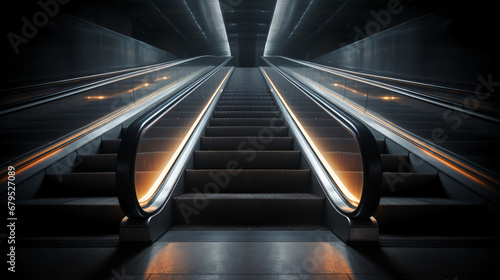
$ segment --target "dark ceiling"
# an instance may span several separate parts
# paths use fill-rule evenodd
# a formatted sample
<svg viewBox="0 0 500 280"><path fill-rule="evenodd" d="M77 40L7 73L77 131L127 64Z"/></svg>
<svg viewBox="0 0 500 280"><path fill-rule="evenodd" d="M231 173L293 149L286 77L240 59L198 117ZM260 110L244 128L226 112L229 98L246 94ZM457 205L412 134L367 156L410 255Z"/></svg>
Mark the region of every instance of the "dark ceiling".
<svg viewBox="0 0 500 280"><path fill-rule="evenodd" d="M365 28L369 22L376 20L374 14L387 9L390 3L397 3L405 12L393 14L387 24L380 26L380 31L403 22L442 8L447 1L377 0L121 0L81 1L75 0L71 2L72 13L101 25L168 51L179 57L189 57L206 54L234 56L238 66L245 67L257 66L258 59L266 50L266 55L281 55L304 59L311 59L360 39L358 30Z"/></svg>
<svg viewBox="0 0 500 280"><path fill-rule="evenodd" d="M220 5L231 50L231 52L239 66L244 67L254 67L258 58L263 55L264 49L273 15L276 4L276 0L220 0Z"/></svg>

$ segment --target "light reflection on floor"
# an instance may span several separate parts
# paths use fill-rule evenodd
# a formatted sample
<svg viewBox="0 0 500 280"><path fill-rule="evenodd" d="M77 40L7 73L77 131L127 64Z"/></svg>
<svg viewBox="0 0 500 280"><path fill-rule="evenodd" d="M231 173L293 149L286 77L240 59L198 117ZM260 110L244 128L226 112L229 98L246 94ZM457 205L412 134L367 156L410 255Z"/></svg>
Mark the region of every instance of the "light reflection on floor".
<svg viewBox="0 0 500 280"><path fill-rule="evenodd" d="M348 246L333 235L310 234L297 237L292 233L281 233L281 238L287 241L274 241L277 237L267 232L270 241L261 241L267 236L240 232L231 242L213 241L180 241L170 242L166 237L149 247L132 247L131 246L88 248L18 248L17 253L16 275L18 279L85 279L130 280L146 279L150 280L181 279L217 279L222 280L257 279L261 280L298 279L432 279L440 280L451 279L494 279L500 259L499 248L406 248L367 246ZM182 232L169 238L179 238ZM221 233L221 238L229 235ZM185 234L187 239L192 238Z"/></svg>

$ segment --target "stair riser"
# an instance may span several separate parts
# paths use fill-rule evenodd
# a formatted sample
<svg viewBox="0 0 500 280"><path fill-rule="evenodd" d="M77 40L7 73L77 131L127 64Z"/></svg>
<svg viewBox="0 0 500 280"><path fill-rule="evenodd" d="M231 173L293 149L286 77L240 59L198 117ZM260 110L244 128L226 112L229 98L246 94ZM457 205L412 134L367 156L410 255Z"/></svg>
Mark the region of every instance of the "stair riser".
<svg viewBox="0 0 500 280"><path fill-rule="evenodd" d="M219 200L211 199L206 199L201 194L199 199L175 199L176 209L176 217L179 224L193 224L205 225L209 224L218 225L279 225L316 224L321 223L323 200L319 199L311 200L262 199L264 200L253 199L251 200L239 199L223 199Z"/></svg>
<svg viewBox="0 0 500 280"><path fill-rule="evenodd" d="M116 162L117 154L97 154L93 155L80 156L75 164L76 168L78 172L116 172Z"/></svg>
<svg viewBox="0 0 500 280"><path fill-rule="evenodd" d="M445 197L445 193L437 175L433 174L402 173L389 172L383 172L382 193L383 196L410 197Z"/></svg>
<svg viewBox="0 0 500 280"><path fill-rule="evenodd" d="M210 126L283 126L285 121L281 118L212 118L210 121Z"/></svg>
<svg viewBox="0 0 500 280"><path fill-rule="evenodd" d="M296 169L300 168L300 151L272 152L249 150L250 151L228 152L203 152L199 151L194 153L194 165L196 169L225 169L229 165L244 169Z"/></svg>
<svg viewBox="0 0 500 280"><path fill-rule="evenodd" d="M309 192L310 178L310 170L273 170L269 171L263 170L238 170L232 171L216 169L217 170L186 170L186 183L185 192L196 192L195 191L206 193L212 192L227 193L282 193Z"/></svg>
<svg viewBox="0 0 500 280"><path fill-rule="evenodd" d="M484 229L490 222L488 213L486 206L478 205L384 205L380 205L374 216L378 221L381 233L401 234L422 235L449 235L454 236L472 234L476 234Z"/></svg>
<svg viewBox="0 0 500 280"><path fill-rule="evenodd" d="M276 105L274 101L270 100L266 101L252 101L248 100L242 101L243 100L237 101L225 101L223 100L218 102L218 105L227 106L261 106L274 106Z"/></svg>
<svg viewBox="0 0 500 280"><path fill-rule="evenodd" d="M266 137L284 137L288 136L288 131L287 127L283 126L270 127L262 126L252 126L242 127L234 126L232 127L210 126L206 128L206 137L239 137L243 136Z"/></svg>
<svg viewBox="0 0 500 280"><path fill-rule="evenodd" d="M216 111L212 114L214 118L277 118L281 116L280 112L278 111Z"/></svg>
<svg viewBox="0 0 500 280"><path fill-rule="evenodd" d="M227 105L218 105L217 104L216 111L275 111L278 109L277 106L256 106L238 105L240 106L234 105L231 106Z"/></svg>
<svg viewBox="0 0 500 280"><path fill-rule="evenodd" d="M201 137L201 150L239 150L244 149L267 150L293 150L293 138L289 137Z"/></svg>
<svg viewBox="0 0 500 280"><path fill-rule="evenodd" d="M119 230L121 221L125 215L123 213L119 205L110 206L106 205L90 205L86 206L82 205L19 205L16 210L16 215L23 217L16 225L16 233L19 237L38 235L38 236L53 235L61 236L62 235L70 235L74 234L79 235L91 234L97 232L101 234L116 234ZM57 222L47 223L51 220L57 219Z"/></svg>
<svg viewBox="0 0 500 280"><path fill-rule="evenodd" d="M95 172L96 173L71 173L56 175L48 175L44 183L44 187L41 191L40 196L45 197L90 197L95 196L99 197L116 196L116 191L115 172L103 172L99 173Z"/></svg>

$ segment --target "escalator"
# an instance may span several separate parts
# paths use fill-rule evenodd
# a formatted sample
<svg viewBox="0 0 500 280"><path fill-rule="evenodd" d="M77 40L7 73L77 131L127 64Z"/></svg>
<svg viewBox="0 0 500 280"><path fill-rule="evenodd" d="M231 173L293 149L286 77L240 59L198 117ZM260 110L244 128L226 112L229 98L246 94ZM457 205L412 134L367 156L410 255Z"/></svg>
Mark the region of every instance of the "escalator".
<svg viewBox="0 0 500 280"><path fill-rule="evenodd" d="M417 135L427 135L434 127L442 128L448 139L442 146L446 148L455 145L455 149L450 150L460 152L460 156L483 165L492 170L498 170L497 156L498 150L493 139L498 139L498 131L492 122L466 116L444 109L438 110L436 105L412 100L385 89L365 84L341 80L333 74L321 70L304 67L306 62L290 63L291 59L269 58L266 62L281 75L271 75L273 84L283 80L293 83L312 96L326 96L324 100L339 110L344 110L356 118L369 125L371 132L377 140L382 175L380 195L380 201L377 208L372 214L377 222L380 235L379 243L384 246L490 246L498 243L500 234L498 190L498 186L488 186L469 175L461 169L448 167L444 160L434 160L432 156L397 138L392 134L387 134L387 127L395 127L394 131L403 133L407 130ZM342 101L337 102L336 92L325 90L329 85L339 89L339 84L345 85ZM451 125L449 120L443 118L443 111L448 118L462 116L463 120L460 127L447 129ZM325 83L324 89L317 86L320 81ZM385 121L391 125L380 125L378 121ZM468 183L463 182L462 177L467 177ZM376 116L371 118L365 115Z"/></svg>
<svg viewBox="0 0 500 280"><path fill-rule="evenodd" d="M0 127L2 134L0 145L4 148L0 157L0 163L5 164L53 141L62 137L70 135L75 129L83 127L104 116L109 109L109 104L100 104L100 102L94 102L97 104L89 104L73 106L50 106L44 107L44 111L31 112L19 114L8 115L2 118L2 123Z"/></svg>
<svg viewBox="0 0 500 280"><path fill-rule="evenodd" d="M425 242L435 245L452 244L456 245L473 244L484 244L495 239L498 233L495 228L499 224L491 214L486 201L465 188L454 182L426 163L418 159L403 149L399 149L386 138L387 144L382 139L379 146L381 156L383 179L380 204L374 215L378 223L381 236L381 244L403 244Z"/></svg>
<svg viewBox="0 0 500 280"><path fill-rule="evenodd" d="M450 178L444 173L386 138L379 148L382 160L383 182L380 205L374 215L378 222L383 239L397 243L403 236L412 237L415 242L434 239L442 243L461 244L486 244L498 236L498 223L493 215L495 211L488 208L488 201L480 197L473 191ZM475 162L479 162L493 170L497 170L497 159L498 149L491 139L497 138L498 132L487 128L490 124L477 120L473 122L463 123L458 131L451 128L442 130L450 140L442 144L445 147L456 146L460 152L462 157L470 159ZM411 104L400 104L396 106L387 102L381 102L376 106L372 104L373 111L389 112L383 116L394 120L394 124L416 134L425 135L431 128L436 126L435 120L441 117L438 113L428 108L423 107L419 109ZM388 148L385 142L390 143Z"/></svg>
<svg viewBox="0 0 500 280"><path fill-rule="evenodd" d="M18 244L29 246L61 245L66 246L82 245L115 246L119 244L120 224L125 216L117 196L118 186L116 180L117 158L123 135L131 122L152 110L158 105L167 104L190 95L195 88L207 82L208 78L228 62L229 58L210 57L206 56L186 60L147 69L116 80L109 80L85 90L76 89L70 96L61 96L41 104L36 101L27 107L13 108L12 112L2 111L2 144L5 144L0 165L15 169L15 178L2 177L3 182L15 180L15 206L10 206L16 219L16 236ZM2 206L7 210L7 203L12 201L11 189L0 188ZM0 235L2 239L7 236L3 230Z"/></svg>
<svg viewBox="0 0 500 280"><path fill-rule="evenodd" d="M19 236L25 240L77 240L82 237L109 244L138 240L152 242L168 229L172 231L243 230L332 231L345 241L372 241L380 239L380 245L434 244L487 244L498 236L494 202L483 197L390 138L367 126L341 109L332 106L309 90L273 68L231 68L223 65L205 76L206 81L192 86L164 103L160 103L134 120L128 120L74 151L63 159L35 175L24 184L23 192L18 202ZM402 107L391 112L404 115L406 109ZM49 219L55 222L47 226Z"/></svg>
<svg viewBox="0 0 500 280"><path fill-rule="evenodd" d="M323 223L324 198L311 193L310 178L310 169L304 169L300 151L294 148L294 140L289 135L288 129L274 100L258 69L236 68L223 92L211 117L204 136L200 140L200 149L194 152L194 166L185 171L185 193L174 197L177 223L171 230L327 230Z"/></svg>
<svg viewBox="0 0 500 280"><path fill-rule="evenodd" d="M124 216L116 196L115 172L116 168L116 157L120 141L119 137L111 136L104 135L102 140L88 144L97 146L97 153L77 156L71 164L70 172L58 173L52 173L60 168L48 169L36 195L32 198L18 202L17 216L19 217L19 233L24 242L44 238L48 240L75 240L75 238L93 239L101 242L106 241L114 244L118 242L118 231L120 223Z"/></svg>
<svg viewBox="0 0 500 280"><path fill-rule="evenodd" d="M390 120L393 125L423 139L427 142L445 149L468 161L468 163L476 166L480 166L492 173L496 172L500 169L500 165L497 159L500 155L500 149L497 144L497 139L500 139L500 132L498 129L498 123L480 118L476 118L464 112L454 111L450 109L446 110L438 110L432 105L425 106L416 102L398 102L397 96L392 100L375 100L371 101L371 111L376 113L379 117L386 120Z"/></svg>

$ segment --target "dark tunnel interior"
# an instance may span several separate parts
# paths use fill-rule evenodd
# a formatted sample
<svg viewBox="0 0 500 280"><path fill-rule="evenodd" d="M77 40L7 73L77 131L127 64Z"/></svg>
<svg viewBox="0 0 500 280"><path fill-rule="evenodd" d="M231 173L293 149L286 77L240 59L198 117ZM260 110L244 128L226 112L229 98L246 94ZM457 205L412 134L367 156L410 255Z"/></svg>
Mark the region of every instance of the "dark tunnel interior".
<svg viewBox="0 0 500 280"><path fill-rule="evenodd" d="M484 76L494 73L497 60L495 45L495 9L489 1L482 1L476 5L457 1L363 0L333 1L329 0L289 0L285 1L267 0L174 1L164 0L153 0L53 1L41 5L36 1L16 1L6 9L2 27L4 38L2 45L4 50L3 69L10 69L2 76L1 86L5 88L155 63L161 61L205 55L232 55L238 67L257 67L262 55L278 55L319 62L336 67L370 73L450 85L471 90L480 74ZM346 61L327 59L328 54L343 52L344 57L353 51L359 55ZM370 43L370 50L361 54L359 47L354 43L361 40ZM376 58L369 53L382 54ZM141 52L133 52L134 47Z"/></svg>
<svg viewBox="0 0 500 280"><path fill-rule="evenodd" d="M5 0L1 9L0 142L0 216L7 226L0 230L1 258L9 271L18 270L21 279L351 279L493 279L498 276L500 235L500 75L498 7L497 1L415 0Z"/></svg>

